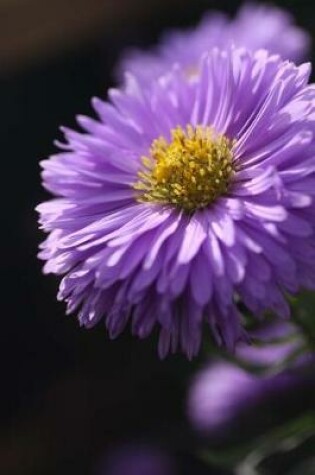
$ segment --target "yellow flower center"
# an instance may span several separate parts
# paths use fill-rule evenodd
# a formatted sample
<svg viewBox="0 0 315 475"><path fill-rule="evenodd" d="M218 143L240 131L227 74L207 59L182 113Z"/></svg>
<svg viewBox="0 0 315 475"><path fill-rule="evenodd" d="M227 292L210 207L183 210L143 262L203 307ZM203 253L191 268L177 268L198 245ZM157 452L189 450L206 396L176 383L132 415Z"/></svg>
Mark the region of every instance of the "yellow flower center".
<svg viewBox="0 0 315 475"><path fill-rule="evenodd" d="M152 142L149 157L142 157L144 169L138 173L139 179L133 187L138 191L137 200L143 202L170 204L189 212L206 207L219 197L227 192L234 171L232 147L233 142L223 135L217 135L210 127L194 126L188 125L185 129L178 127L171 130L171 139L169 143L163 136Z"/></svg>

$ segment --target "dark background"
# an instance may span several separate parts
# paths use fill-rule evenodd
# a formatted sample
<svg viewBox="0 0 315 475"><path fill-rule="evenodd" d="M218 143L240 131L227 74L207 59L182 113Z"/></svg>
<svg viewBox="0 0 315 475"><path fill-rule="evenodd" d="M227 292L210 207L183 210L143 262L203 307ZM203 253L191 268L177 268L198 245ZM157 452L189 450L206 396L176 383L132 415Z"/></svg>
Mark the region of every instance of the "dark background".
<svg viewBox="0 0 315 475"><path fill-rule="evenodd" d="M2 420L0 432L0 474L7 475L96 474L98 464L104 453L126 441L145 442L159 445L178 459L181 474L213 473L194 458L197 443L186 422L184 411L186 383L198 362L190 364L181 356L171 357L162 363L157 358L155 336L141 343L126 334L113 342L109 341L103 324L89 331L80 329L75 317L65 317L64 305L56 302L58 279L41 275L41 263L36 259L37 247L43 236L37 228L35 205L48 198L40 184L39 161L54 150L52 141L59 136L58 128L62 123L73 127L75 113L91 113L90 96L104 96L108 87L113 85L112 69L123 48L130 45L149 46L166 27L193 25L207 8L217 8L232 13L239 7L239 2L198 0L190 1L162 0L101 2L92 2L96 12L85 28L77 27L69 34L72 16L66 17L62 4L30 0L30 7L19 7L17 0L12 0L13 12L7 0L0 0L0 13L4 9L5 16L0 15L1 73L0 99L3 143L1 151L2 230L1 234L2 318L1 340L2 362L1 378ZM293 12L299 24L313 34L315 25L315 4L309 1L289 0L275 3ZM84 18L91 5L88 0L71 1L73 9L78 5L77 16ZM278 462L276 474L286 473ZM55 22L47 21L47 29L43 20L55 18ZM36 31L43 24L38 37Z"/></svg>

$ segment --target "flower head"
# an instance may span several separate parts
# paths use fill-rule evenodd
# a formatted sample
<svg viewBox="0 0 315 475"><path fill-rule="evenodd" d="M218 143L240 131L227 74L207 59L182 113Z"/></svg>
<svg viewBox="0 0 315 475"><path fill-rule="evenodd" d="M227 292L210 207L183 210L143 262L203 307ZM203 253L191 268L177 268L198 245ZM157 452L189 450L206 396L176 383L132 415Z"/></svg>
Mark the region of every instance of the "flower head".
<svg viewBox="0 0 315 475"><path fill-rule="evenodd" d="M40 257L47 261L44 271L64 275L58 297L67 302L68 312L78 311L81 324L89 328L104 318L111 337L116 337L130 321L133 334L143 339L156 327L160 330L159 351L162 356L180 347L190 358L198 352L204 325L209 326L216 341L232 350L236 342L244 337L238 303L242 301L257 317L267 310L286 318L290 313L285 296L302 288L313 288L315 282L314 209L315 171L315 87L308 84L309 65L296 66L262 50L253 54L242 49L231 49L225 52L214 50L203 58L200 75L193 83L187 81L185 71L177 67L168 75L153 83L151 89L143 88L130 76L126 89L109 92L111 102L92 101L99 120L82 117L77 118L85 133L64 129L66 144L60 144L62 151L42 163L44 186L57 197L39 206L40 223L49 236L42 246Z"/></svg>
<svg viewBox="0 0 315 475"><path fill-rule="evenodd" d="M143 162L146 171L139 173L139 181L134 188L140 190L139 202L150 202L164 204L172 204L181 209L190 212L207 207L220 196L226 193L233 173L233 163L232 144L230 140L223 136L215 137L209 127L194 126L188 125L185 130L180 127L171 130L171 142L167 142L163 137L154 141L150 151L150 158L144 157Z"/></svg>
<svg viewBox="0 0 315 475"><path fill-rule="evenodd" d="M125 54L118 68L119 77L123 75L125 71L129 71L137 77L146 86L154 79L166 72L176 63L184 68L188 77L195 77L199 70L199 65L202 54L216 47L224 49L232 45L239 47L244 47L253 51L263 48L272 53L278 54L284 59L288 59L299 63L305 58L310 46L310 36L304 31L295 25L290 14L276 7L253 3L246 3L241 8L234 19L230 20L226 15L218 12L208 12L197 27L182 31L175 30L164 35L158 45L149 52L145 52L137 50L131 50Z"/></svg>

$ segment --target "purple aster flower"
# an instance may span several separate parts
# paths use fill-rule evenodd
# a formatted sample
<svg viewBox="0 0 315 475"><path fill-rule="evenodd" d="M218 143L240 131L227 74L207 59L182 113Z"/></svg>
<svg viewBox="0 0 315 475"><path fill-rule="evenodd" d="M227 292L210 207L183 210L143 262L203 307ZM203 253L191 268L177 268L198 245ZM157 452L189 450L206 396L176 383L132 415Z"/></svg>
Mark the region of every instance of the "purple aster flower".
<svg viewBox="0 0 315 475"><path fill-rule="evenodd" d="M208 12L197 27L184 31L175 31L167 33L163 36L159 45L149 52L145 52L137 50L131 50L125 54L118 68L118 73L120 77L127 71L131 72L144 84L149 84L153 79L167 72L176 62L185 69L187 73L193 77L199 69L201 55L214 47L224 49L233 44L238 47L244 47L253 51L263 48L272 53L278 54L284 59L300 62L305 58L310 46L310 37L306 32L296 26L290 14L276 7L250 3L244 5L239 11L235 19L231 21L226 15L218 12Z"/></svg>
<svg viewBox="0 0 315 475"><path fill-rule="evenodd" d="M223 434L235 427L248 414L257 413L259 408L266 407L271 408L273 404L287 399L298 393L301 398L302 391L312 394L315 387L314 368L315 354L305 353L294 359L293 355L301 347L302 339L296 332L294 338L290 338L292 327L285 325L275 327L270 327L270 335L274 336L281 327L287 334L288 340L263 346L253 347L240 347L237 352L241 359L248 364L265 371L257 374L249 372L233 363L219 360L207 366L197 374L193 381L188 393L188 416L194 428L203 433L218 435ZM287 362L291 355L292 360L290 366ZM285 369L277 370L283 365Z"/></svg>
<svg viewBox="0 0 315 475"><path fill-rule="evenodd" d="M130 76L125 90L110 90L110 102L92 100L99 120L79 116L78 121L85 133L63 128L67 143L59 144L61 152L42 163L44 186L57 197L39 206L41 227L50 234L41 247L40 257L47 261L43 271L63 275L58 298L67 302L68 314L78 310L80 324L90 328L103 318L112 339L120 334L129 321L134 335L145 339L156 326L159 330L159 354L163 356L179 347L190 358L198 352L204 324L209 326L218 344L233 350L235 343L244 337L238 306L240 301L258 316L269 310L282 317L289 317L289 306L284 296L304 288L313 288L315 283L314 210L313 199L315 187L315 87L307 84L310 71L309 65L296 66L262 50L253 54L242 49L232 49L225 52L214 50L204 57L199 78L191 84L180 67L155 82L150 89L144 89Z"/></svg>

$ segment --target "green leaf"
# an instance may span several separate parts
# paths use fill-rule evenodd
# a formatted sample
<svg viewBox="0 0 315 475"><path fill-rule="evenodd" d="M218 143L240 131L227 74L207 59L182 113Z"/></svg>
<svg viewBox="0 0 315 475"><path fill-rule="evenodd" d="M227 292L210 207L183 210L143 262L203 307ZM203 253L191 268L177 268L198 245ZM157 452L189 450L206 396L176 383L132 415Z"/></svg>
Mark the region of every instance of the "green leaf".
<svg viewBox="0 0 315 475"><path fill-rule="evenodd" d="M266 458L278 452L286 452L294 449L308 438L315 434L315 412L310 412L296 419L287 422L279 427L274 428L266 433L247 443L240 446L206 451L201 454L202 459L207 463L216 465L228 469L234 469L236 475L264 475L264 472L260 471L259 466Z"/></svg>

